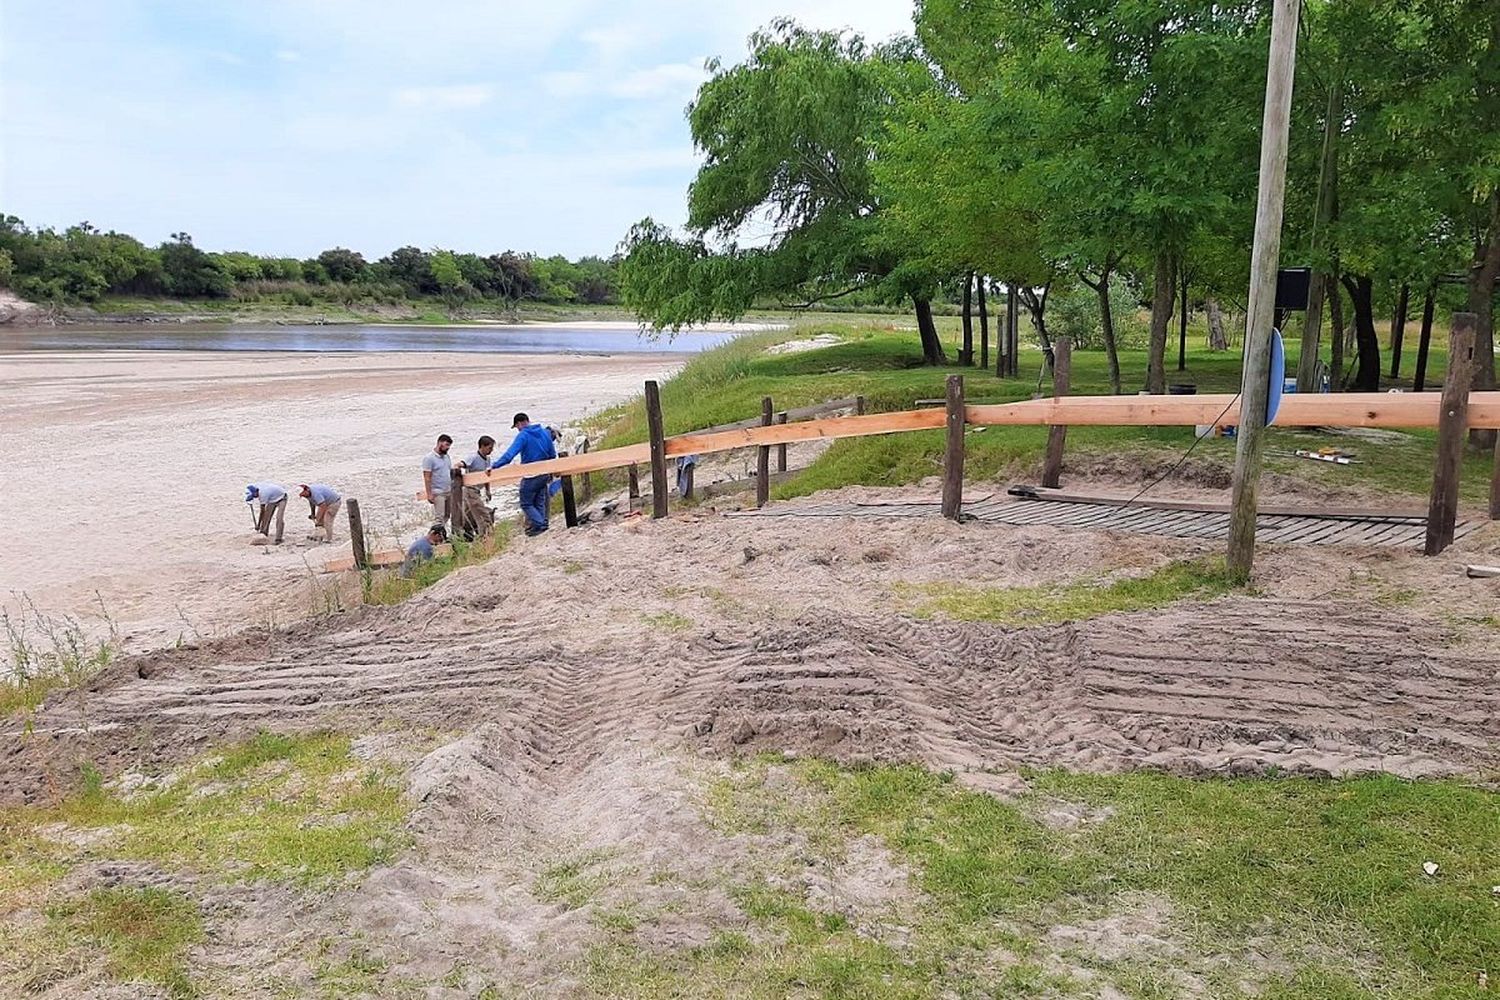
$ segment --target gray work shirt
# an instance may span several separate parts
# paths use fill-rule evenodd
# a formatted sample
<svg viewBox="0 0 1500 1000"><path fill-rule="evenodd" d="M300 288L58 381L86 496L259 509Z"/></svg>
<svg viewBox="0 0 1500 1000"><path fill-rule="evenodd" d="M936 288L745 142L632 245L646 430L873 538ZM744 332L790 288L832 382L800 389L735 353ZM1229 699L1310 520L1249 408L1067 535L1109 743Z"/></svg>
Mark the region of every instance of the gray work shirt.
<svg viewBox="0 0 1500 1000"><path fill-rule="evenodd" d="M449 458L434 451L425 456L422 463L422 470L431 473L431 491L435 494L448 492L451 488L451 464Z"/></svg>

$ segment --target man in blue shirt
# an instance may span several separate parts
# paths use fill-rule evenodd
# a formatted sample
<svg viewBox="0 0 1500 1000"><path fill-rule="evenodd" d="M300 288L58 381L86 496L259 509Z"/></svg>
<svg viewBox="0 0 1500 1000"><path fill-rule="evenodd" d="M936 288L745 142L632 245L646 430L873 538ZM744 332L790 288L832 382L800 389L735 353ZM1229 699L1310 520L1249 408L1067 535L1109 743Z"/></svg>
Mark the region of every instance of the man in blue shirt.
<svg viewBox="0 0 1500 1000"><path fill-rule="evenodd" d="M308 500L311 510L309 519L315 521L315 532L309 536L309 540L322 541L331 543L333 539L335 519L341 504L341 495L325 484L300 484L299 495Z"/></svg>
<svg viewBox="0 0 1500 1000"><path fill-rule="evenodd" d="M545 426L531 423L526 413L516 413L513 419L513 426L517 431L516 437L508 449L492 464L491 468L500 468L519 456L523 464L554 459L558 456L551 434ZM548 530L549 485L551 477L548 473L519 480L519 505L526 519L525 535L532 536Z"/></svg>
<svg viewBox="0 0 1500 1000"><path fill-rule="evenodd" d="M433 559L435 555L434 546L447 541L447 531L441 523L431 526L425 536L416 539L408 549L403 563L399 571L400 577L408 577L416 566L421 562Z"/></svg>
<svg viewBox="0 0 1500 1000"><path fill-rule="evenodd" d="M246 485L245 503L253 503L259 500L259 510L256 519L256 531L263 537L254 543L265 544L269 542L279 545L283 539L284 517L287 495L286 488L271 481ZM276 523L276 532L273 541L270 536L270 528L273 515Z"/></svg>

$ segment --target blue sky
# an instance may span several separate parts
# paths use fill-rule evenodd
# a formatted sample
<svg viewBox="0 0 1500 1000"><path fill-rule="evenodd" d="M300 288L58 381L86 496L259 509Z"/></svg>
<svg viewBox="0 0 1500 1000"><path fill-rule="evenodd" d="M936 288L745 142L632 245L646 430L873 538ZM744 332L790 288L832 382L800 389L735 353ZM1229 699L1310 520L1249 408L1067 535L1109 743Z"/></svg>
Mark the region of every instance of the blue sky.
<svg viewBox="0 0 1500 1000"><path fill-rule="evenodd" d="M646 215L677 225L696 163L683 114L710 55L738 61L750 31L783 13L816 27L850 27L877 38L908 30L912 0L632 0L628 2L413 0L0 0L0 210L36 225L64 226L83 220L155 242L184 229L204 248L304 256L340 244L375 258L405 243L486 252L509 248L564 254L610 253L631 223Z"/></svg>

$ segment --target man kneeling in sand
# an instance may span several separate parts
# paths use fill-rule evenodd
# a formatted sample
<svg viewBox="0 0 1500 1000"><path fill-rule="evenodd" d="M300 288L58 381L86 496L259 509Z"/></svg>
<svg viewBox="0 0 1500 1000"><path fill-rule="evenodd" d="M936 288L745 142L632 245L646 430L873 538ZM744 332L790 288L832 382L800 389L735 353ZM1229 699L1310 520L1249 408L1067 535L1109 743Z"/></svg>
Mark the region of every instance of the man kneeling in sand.
<svg viewBox="0 0 1500 1000"><path fill-rule="evenodd" d="M436 524L429 528L425 536L414 541L407 551L399 573L400 577L408 577L419 563L433 559L435 555L434 547L447 541L447 533L444 525Z"/></svg>
<svg viewBox="0 0 1500 1000"><path fill-rule="evenodd" d="M316 531L308 536L310 540L331 543L333 539L335 519L341 504L341 495L325 484L302 484L299 489L299 495L309 501L311 511L308 519L314 520Z"/></svg>
<svg viewBox="0 0 1500 1000"><path fill-rule="evenodd" d="M259 510L255 520L255 529L262 537L255 539L252 544L262 545L270 543L281 544L283 539L285 506L287 501L287 493L286 488L276 483L264 482L246 486L245 502L250 505L259 500ZM273 515L276 523L276 530L274 540L268 536Z"/></svg>

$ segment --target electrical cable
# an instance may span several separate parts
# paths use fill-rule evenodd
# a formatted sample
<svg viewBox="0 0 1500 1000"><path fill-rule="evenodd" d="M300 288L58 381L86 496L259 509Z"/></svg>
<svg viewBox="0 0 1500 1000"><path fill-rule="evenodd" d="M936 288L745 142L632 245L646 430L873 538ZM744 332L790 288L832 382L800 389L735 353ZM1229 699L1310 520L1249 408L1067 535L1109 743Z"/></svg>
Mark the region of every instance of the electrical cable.
<svg viewBox="0 0 1500 1000"><path fill-rule="evenodd" d="M1174 475L1187 460L1203 437L1195 434L1195 438L1176 463L1160 476L1149 482L1125 503L1121 509L1127 508L1152 488ZM1215 428L1239 400L1241 393L1236 392L1224 409L1215 419L1210 426Z"/></svg>

